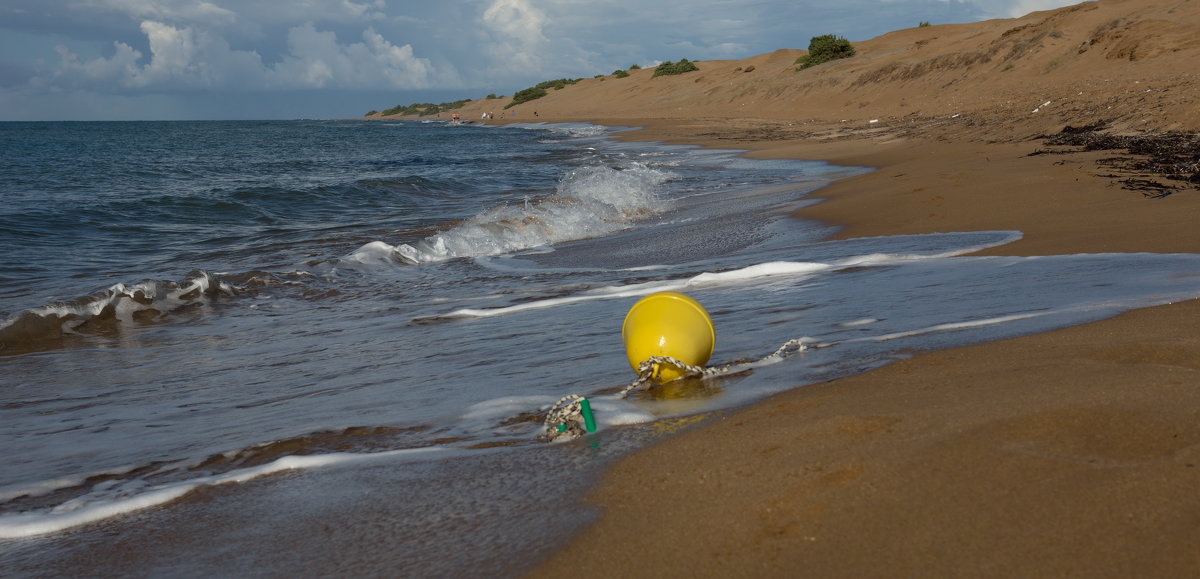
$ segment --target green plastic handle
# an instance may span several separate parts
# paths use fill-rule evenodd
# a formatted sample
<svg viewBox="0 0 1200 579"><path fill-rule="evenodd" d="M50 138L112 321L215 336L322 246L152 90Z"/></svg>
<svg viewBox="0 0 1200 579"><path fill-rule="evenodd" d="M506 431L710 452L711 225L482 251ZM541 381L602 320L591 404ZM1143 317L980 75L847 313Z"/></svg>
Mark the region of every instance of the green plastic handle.
<svg viewBox="0 0 1200 579"><path fill-rule="evenodd" d="M584 419L585 429L588 432L596 432L596 425L589 399L583 398L579 400L581 413Z"/></svg>

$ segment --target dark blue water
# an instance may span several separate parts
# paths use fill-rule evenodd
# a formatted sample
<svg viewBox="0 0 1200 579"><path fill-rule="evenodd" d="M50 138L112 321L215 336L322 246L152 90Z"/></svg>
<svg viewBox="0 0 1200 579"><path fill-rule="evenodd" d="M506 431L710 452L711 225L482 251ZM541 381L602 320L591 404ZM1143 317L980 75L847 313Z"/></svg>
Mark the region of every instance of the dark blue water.
<svg viewBox="0 0 1200 579"><path fill-rule="evenodd" d="M585 125L484 127L412 122L284 121L274 122L0 123L0 446L0 540L84 532L92 521L116 521L144 508L172 510L171 501L223 483L241 483L274 472L383 461L416 465L448 461L469 472L479 453L518 465L538 446L539 412L564 394L591 394L603 434L631 424L740 405L785 389L874 367L912 352L1021 335L1110 316L1122 310L1200 295L1200 259L1193 255L1084 255L1035 258L961 257L968 252L1016 239L1020 232L980 232L826 241L827 226L790 217L822 183L861 171L796 161L750 161L725 151L611 142L606 129ZM619 324L637 298L661 290L685 291L706 306L718 329L713 363L743 361L732 376L658 387L625 400L611 395L634 378L622 351ZM793 339L804 339L811 349L782 359L767 355ZM431 548L425 570L446 569ZM413 465L411 480L435 480Z"/></svg>
<svg viewBox="0 0 1200 579"><path fill-rule="evenodd" d="M562 169L553 164L553 146L527 131L491 131L486 141L474 130L429 132L424 125L329 123L246 122L146 123L9 123L0 130L0 149L5 154L2 181L5 203L0 210L0 242L9 252L0 271L4 297L17 307L43 305L48 297L73 299L83 287L61 281L69 276L105 285L145 277L170 279L189 269L265 267L287 264L375 237L376 232L427 227L433 219L463 219L499 200L554 186Z"/></svg>

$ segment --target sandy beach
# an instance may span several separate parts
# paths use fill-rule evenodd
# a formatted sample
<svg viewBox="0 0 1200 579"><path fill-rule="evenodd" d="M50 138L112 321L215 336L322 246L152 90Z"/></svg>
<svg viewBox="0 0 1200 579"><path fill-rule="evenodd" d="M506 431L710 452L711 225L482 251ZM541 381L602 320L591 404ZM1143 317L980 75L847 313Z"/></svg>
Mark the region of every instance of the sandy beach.
<svg viewBox="0 0 1200 579"><path fill-rule="evenodd" d="M927 352L869 373L794 389L655 446L619 463L588 498L602 509L600 520L532 574L546 577L597 569L614 576L995 576L1179 577L1200 575L1200 341L1196 332L1200 304L1194 301L1135 311L1107 320L1039 335L944 351ZM747 150L749 156L812 159L878 169L817 191L821 201L799 216L841 225L840 237L979 230L1021 230L1025 238L983 253L1021 256L1113 252L1198 253L1196 178L1131 168L1129 152L1049 145L1045 137L1092 124L1099 134L1177 139L1199 129L1200 4L1186 1L1101 0L1015 19L903 30L858 44L858 56L796 73L791 62L803 51L783 50L741 61L707 62L688 75L650 79L646 69L626 79L590 79L513 109L497 121L581 121L639 128L623 138ZM481 100L464 109L468 119L494 105Z"/></svg>
<svg viewBox="0 0 1200 579"><path fill-rule="evenodd" d="M924 353L873 372L797 389L740 411L622 461L589 498L603 509L600 521L533 575L550 576L588 567L611 569L619 576L1188 576L1200 571L1200 500L1194 491L1200 481L1200 301L1134 311L1109 320L1045 334L946 351ZM835 162L879 167L877 171L821 189L822 202L803 211L802 216L846 225L839 236L1001 229L1023 230L1023 240L981 252L998 256L1112 252L1197 252L1200 245L1190 223L1200 210L1194 190L1154 200L1120 188L1094 170L1094 153L1060 159L1031 155L1035 143L907 143L901 146L848 141L830 149L804 142L745 143L755 156L825 157ZM680 133L649 130L644 135L681 140Z"/></svg>

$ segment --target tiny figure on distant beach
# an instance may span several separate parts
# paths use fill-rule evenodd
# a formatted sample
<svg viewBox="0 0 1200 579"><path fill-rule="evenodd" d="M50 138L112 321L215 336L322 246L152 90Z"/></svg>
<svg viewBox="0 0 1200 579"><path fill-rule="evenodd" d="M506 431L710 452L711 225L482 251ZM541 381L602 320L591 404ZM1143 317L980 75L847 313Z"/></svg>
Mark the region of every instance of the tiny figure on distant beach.
<svg viewBox="0 0 1200 579"><path fill-rule="evenodd" d="M537 117L539 116L538 111L535 110L533 113L534 116Z"/></svg>

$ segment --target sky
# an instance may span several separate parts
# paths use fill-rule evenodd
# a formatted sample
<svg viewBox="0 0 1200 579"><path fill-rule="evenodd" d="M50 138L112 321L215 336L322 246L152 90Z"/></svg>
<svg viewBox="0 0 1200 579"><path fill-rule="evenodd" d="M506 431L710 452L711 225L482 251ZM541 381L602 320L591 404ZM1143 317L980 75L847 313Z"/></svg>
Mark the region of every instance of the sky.
<svg viewBox="0 0 1200 579"><path fill-rule="evenodd" d="M637 64L644 67L670 60L740 59L784 48L807 48L810 37L832 33L856 42L925 22L944 24L1012 17L1073 4L1076 0L653 0L0 0L0 121L43 120L199 120L347 118L396 105L510 94L545 80L596 76Z"/></svg>

